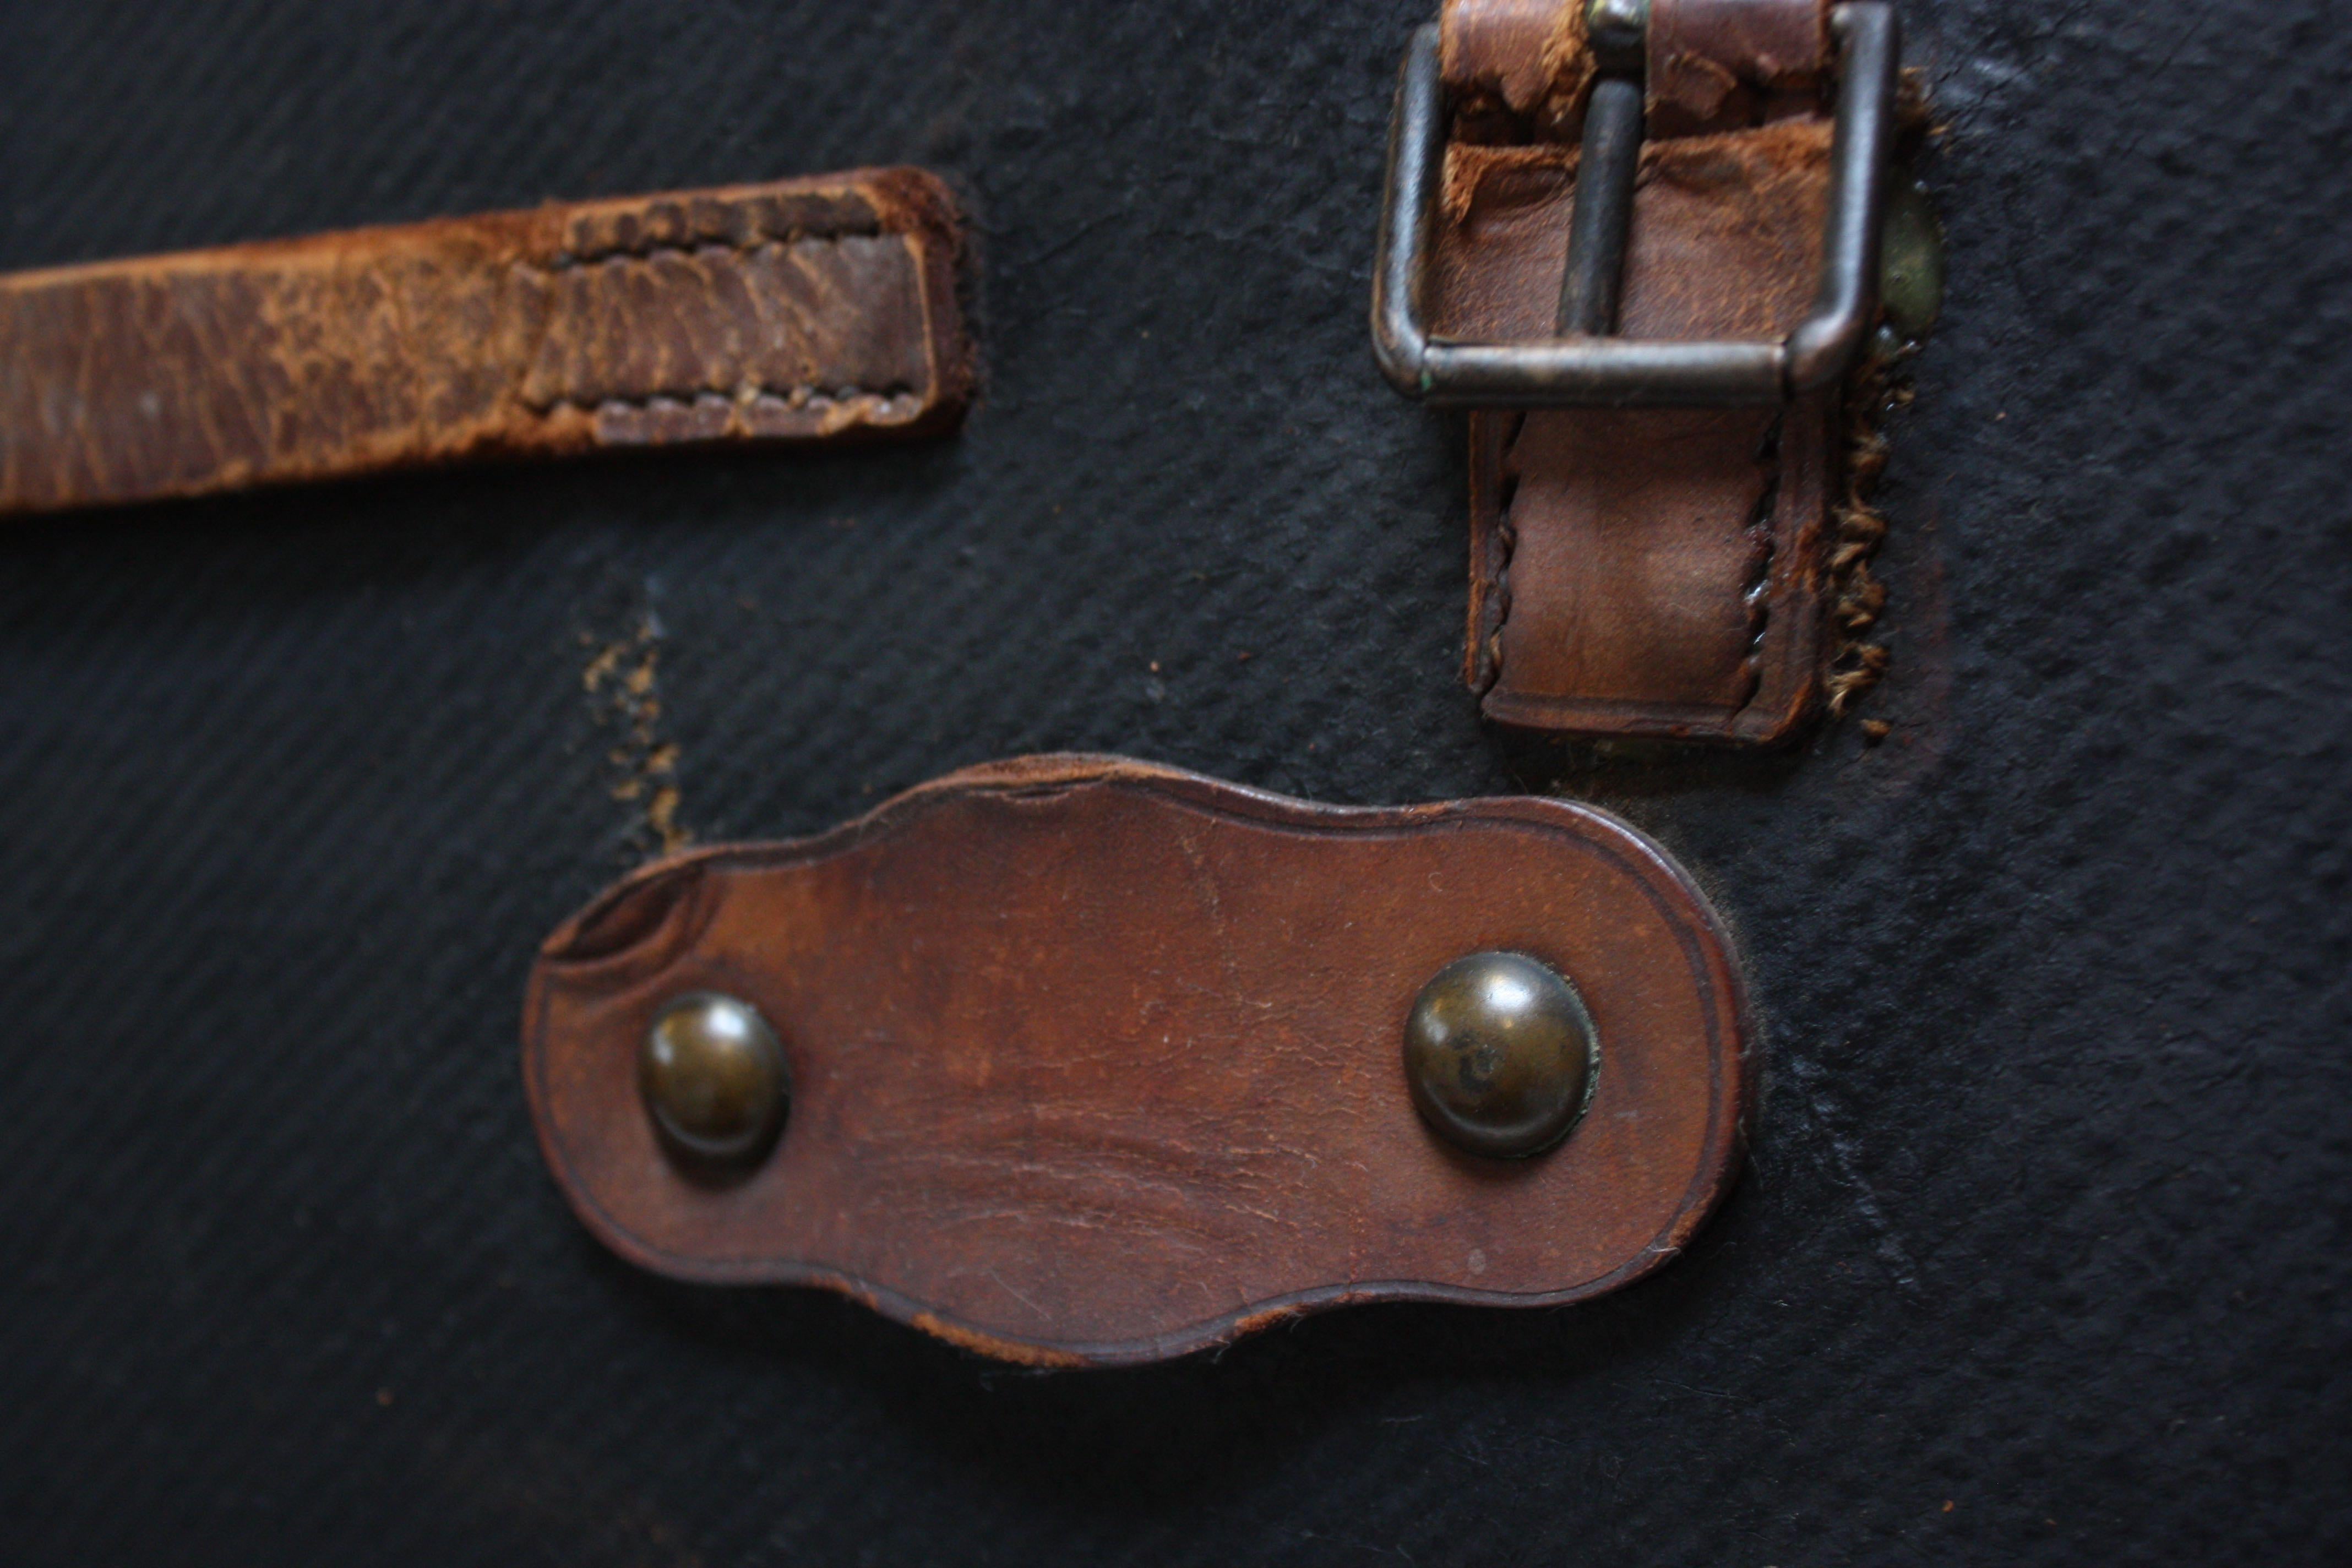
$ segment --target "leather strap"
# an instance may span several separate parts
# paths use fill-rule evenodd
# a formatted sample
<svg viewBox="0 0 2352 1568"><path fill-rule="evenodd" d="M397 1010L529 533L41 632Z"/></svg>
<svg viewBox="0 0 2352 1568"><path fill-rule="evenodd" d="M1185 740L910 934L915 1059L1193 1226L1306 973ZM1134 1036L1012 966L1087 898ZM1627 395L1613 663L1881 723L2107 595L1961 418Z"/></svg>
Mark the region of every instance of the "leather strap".
<svg viewBox="0 0 2352 1568"><path fill-rule="evenodd" d="M1473 142L1522 140L1528 136L1573 137L1596 72L1587 44L1584 5L1579 0L1447 0L1441 13L1442 70L1456 110L1455 138Z"/></svg>
<svg viewBox="0 0 2352 1568"><path fill-rule="evenodd" d="M1756 116L1768 95L1807 89L1816 86L1830 66L1832 52L1828 19L1831 0L1651 0L1646 79L1653 134L1675 134Z"/></svg>
<svg viewBox="0 0 2352 1568"><path fill-rule="evenodd" d="M0 277L0 510L45 510L346 476L448 460L738 439L806 441L935 432L958 423L974 376L956 297L961 222L945 186L923 171L896 168L727 189L575 204Z"/></svg>
<svg viewBox="0 0 2352 1568"><path fill-rule="evenodd" d="M1827 70L1832 55L1828 19L1832 0L1651 0L1646 79L1654 135L1722 126L1732 117L1756 118L1763 96L1811 89ZM1586 0L1447 0L1440 17L1444 75L1457 109L1456 139L1477 142L1541 139L1572 140L1580 128L1583 106L1597 71L1587 45Z"/></svg>
<svg viewBox="0 0 2352 1568"><path fill-rule="evenodd" d="M1557 799L1498 799L1400 808L1318 806L1120 759L1056 757L1004 763L939 780L817 839L705 850L648 867L551 936L531 974L523 1070L543 1154L582 1221L626 1258L686 1280L823 1284L975 1350L1037 1363L1153 1361L1348 1301L1412 1299L1499 1306L1554 1305L1613 1290L1669 1261L1729 1185L1751 1074L1740 984L1725 932L1696 889L1660 848L1605 814ZM1592 1105L1564 1144L1529 1161L1491 1162L1456 1151L1419 1118L1404 1072L1404 1028L1421 988L1453 961L1483 948L1529 954L1570 978L1601 1039ZM715 1182L667 1153L639 1090L639 1045L668 1003L716 992L753 1006L781 1041L792 1090L781 1140L757 1168Z"/></svg>
<svg viewBox="0 0 2352 1568"><path fill-rule="evenodd" d="M1471 418L1472 595L1465 677L1496 722L1586 737L1774 742L1790 737L1818 706L1824 650L1825 542L1837 472L1838 403L1828 396L1775 409L1586 411L1474 414ZM1818 282L1832 131L1827 116L1813 112L1727 132L1651 141L1644 148L1623 284L1621 331L1639 338L1780 337L1802 320ZM1486 342L1550 337L1565 266L1578 150L1539 136L1511 147L1468 143L1457 138L1450 152L1432 310L1440 334ZM1652 26L1666 26L1677 59L1733 58L1744 82L1790 82L1794 69L1740 51L1779 49L1821 23L1819 4L1660 2ZM1497 0L1458 0L1446 13L1462 58L1496 59L1534 35L1534 23ZM1736 37L1700 23L1752 13L1768 20Z"/></svg>

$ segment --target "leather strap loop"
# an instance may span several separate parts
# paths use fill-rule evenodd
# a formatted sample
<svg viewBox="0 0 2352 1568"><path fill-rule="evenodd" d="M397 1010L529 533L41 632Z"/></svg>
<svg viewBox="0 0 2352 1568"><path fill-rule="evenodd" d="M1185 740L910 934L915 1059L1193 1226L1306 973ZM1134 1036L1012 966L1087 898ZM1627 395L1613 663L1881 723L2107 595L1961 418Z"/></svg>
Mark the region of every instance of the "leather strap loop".
<svg viewBox="0 0 2352 1568"><path fill-rule="evenodd" d="M0 512L202 494L255 484L333 478L480 456L565 454L597 448L742 439L815 440L939 431L960 420L973 377L955 293L961 228L952 199L933 175L903 169L510 212L0 277Z"/></svg>

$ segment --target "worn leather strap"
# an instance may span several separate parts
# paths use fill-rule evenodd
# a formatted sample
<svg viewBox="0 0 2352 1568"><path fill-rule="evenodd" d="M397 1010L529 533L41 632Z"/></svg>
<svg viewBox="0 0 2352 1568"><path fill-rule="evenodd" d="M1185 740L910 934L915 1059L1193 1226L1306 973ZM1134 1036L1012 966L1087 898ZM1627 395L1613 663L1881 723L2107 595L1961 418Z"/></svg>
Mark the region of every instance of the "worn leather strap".
<svg viewBox="0 0 2352 1568"><path fill-rule="evenodd" d="M1782 409L1569 410L1472 416L1472 594L1468 677L1490 718L1517 726L1588 735L1773 742L1801 721L1817 698L1822 649L1822 549L1831 485L1832 405L1818 399ZM1625 280L1622 323L1628 336L1780 336L1804 316L1817 273L1831 133L1821 122L1801 121L1727 135L1652 143L1645 150ZM1563 269L1577 151L1547 146L1455 149L1438 274L1440 330L1462 337L1505 341L1549 336Z"/></svg>
<svg viewBox="0 0 2352 1568"><path fill-rule="evenodd" d="M1832 0L1653 0L1647 39L1646 87L1653 134L1675 134L1758 117L1773 95L1812 89L1828 70L1832 54L1828 15Z"/></svg>
<svg viewBox="0 0 2352 1568"><path fill-rule="evenodd" d="M709 191L575 204L0 277L0 511L198 494L253 484L331 478L480 456L534 455L729 439L814 440L937 431L960 419L974 374L956 299L960 219L945 186L920 170L893 169Z"/></svg>
<svg viewBox="0 0 2352 1568"><path fill-rule="evenodd" d="M1471 422L1472 601L1465 675L1492 720L1582 737L1772 742L1789 737L1818 705L1823 649L1826 538L1836 473L1837 403L1829 396L1775 409L1579 411L1474 414ZM1623 283L1621 332L1635 338L1779 338L1802 320L1818 282L1832 126L1812 112L1735 131L1649 142L1644 150ZM1534 341L1553 335L1574 190L1577 148L1538 134L1539 115L1513 146L1456 141L1450 152L1432 310L1441 335L1481 341ZM1802 74L1781 58L1822 22L1815 1L1736 5L1661 0L1654 17L1680 59L1731 58L1742 83L1785 85ZM1455 0L1446 16L1457 59L1486 59L1490 80L1513 81L1496 64L1538 34L1534 5ZM1505 107L1555 101L1565 77L1548 66L1548 89L1510 86ZM1745 17L1746 33L1701 26Z"/></svg>
<svg viewBox="0 0 2352 1568"><path fill-rule="evenodd" d="M1144 1362L1230 1339L1300 1312L1360 1300L1417 1299L1496 1306L1556 1305L1618 1288L1672 1258L1732 1179L1750 1077L1740 985L1725 933L1696 889L1659 847L1604 814L1557 799L1507 799L1383 809L1313 805L1116 758L1035 758L974 770L928 785L835 832L800 843L712 848L654 865L601 898L548 940L530 979L523 1067L543 1153L573 1209L600 1238L635 1262L688 1280L824 1284L970 1347L1030 1363ZM1458 1152L1419 1119L1403 1070L1403 1030L1419 990L1454 959L1483 949L1528 953L1570 977L1601 1042L1593 1103L1564 1144L1532 1160L1498 1162ZM665 1151L638 1089L639 1044L667 1002L716 991L754 1005L782 1041L793 1096L780 1143L758 1168L730 1182L698 1177Z"/></svg>
<svg viewBox="0 0 2352 1568"><path fill-rule="evenodd" d="M1456 139L1501 142L1534 136L1572 137L1582 120L1584 104L1596 73L1587 43L1584 3L1580 0L1447 0L1441 12L1442 69L1456 114Z"/></svg>
<svg viewBox="0 0 2352 1568"><path fill-rule="evenodd" d="M1828 19L1832 0L1651 0L1645 80L1653 134L1683 133L1758 117L1767 98L1816 87L1832 58ZM1598 71L1587 44L1587 0L1448 0L1440 16L1444 74L1457 111L1456 137L1473 142L1573 138L1580 127L1583 105Z"/></svg>

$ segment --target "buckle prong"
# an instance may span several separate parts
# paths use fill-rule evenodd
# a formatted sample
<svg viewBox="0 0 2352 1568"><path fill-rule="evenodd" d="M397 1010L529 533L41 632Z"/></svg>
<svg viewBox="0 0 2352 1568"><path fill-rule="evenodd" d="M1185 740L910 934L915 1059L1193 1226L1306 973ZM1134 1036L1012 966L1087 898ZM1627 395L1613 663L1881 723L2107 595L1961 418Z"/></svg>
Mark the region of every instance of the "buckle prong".
<svg viewBox="0 0 2352 1568"><path fill-rule="evenodd" d="M1643 136L1644 90L1637 78L1612 75L1596 82L1588 105L1570 223L1570 237L1556 324L1559 337L1605 337L1614 334Z"/></svg>

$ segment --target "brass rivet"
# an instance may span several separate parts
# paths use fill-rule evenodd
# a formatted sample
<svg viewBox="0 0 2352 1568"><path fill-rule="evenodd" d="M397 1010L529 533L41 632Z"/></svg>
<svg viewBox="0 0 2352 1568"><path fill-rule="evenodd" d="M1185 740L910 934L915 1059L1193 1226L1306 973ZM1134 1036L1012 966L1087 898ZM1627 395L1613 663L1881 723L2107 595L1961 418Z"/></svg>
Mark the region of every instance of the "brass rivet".
<svg viewBox="0 0 2352 1568"><path fill-rule="evenodd" d="M639 1088L654 1121L675 1151L704 1162L740 1165L766 1153L782 1126L791 1093L782 1048L772 1029L754 1008L734 997L699 992L675 999L664 1007L648 1030L639 1054Z"/></svg>
<svg viewBox="0 0 2352 1568"><path fill-rule="evenodd" d="M1559 1143L1576 1125L1590 1100L1599 1067L1599 1041L1592 1019L1571 983L1548 965L1517 952L1485 952L1454 962L1430 981L1416 999L1404 1030L1404 1061L1412 1099L1424 1119L1445 1138L1466 1152L1496 1158L1524 1158L1541 1153Z"/></svg>

